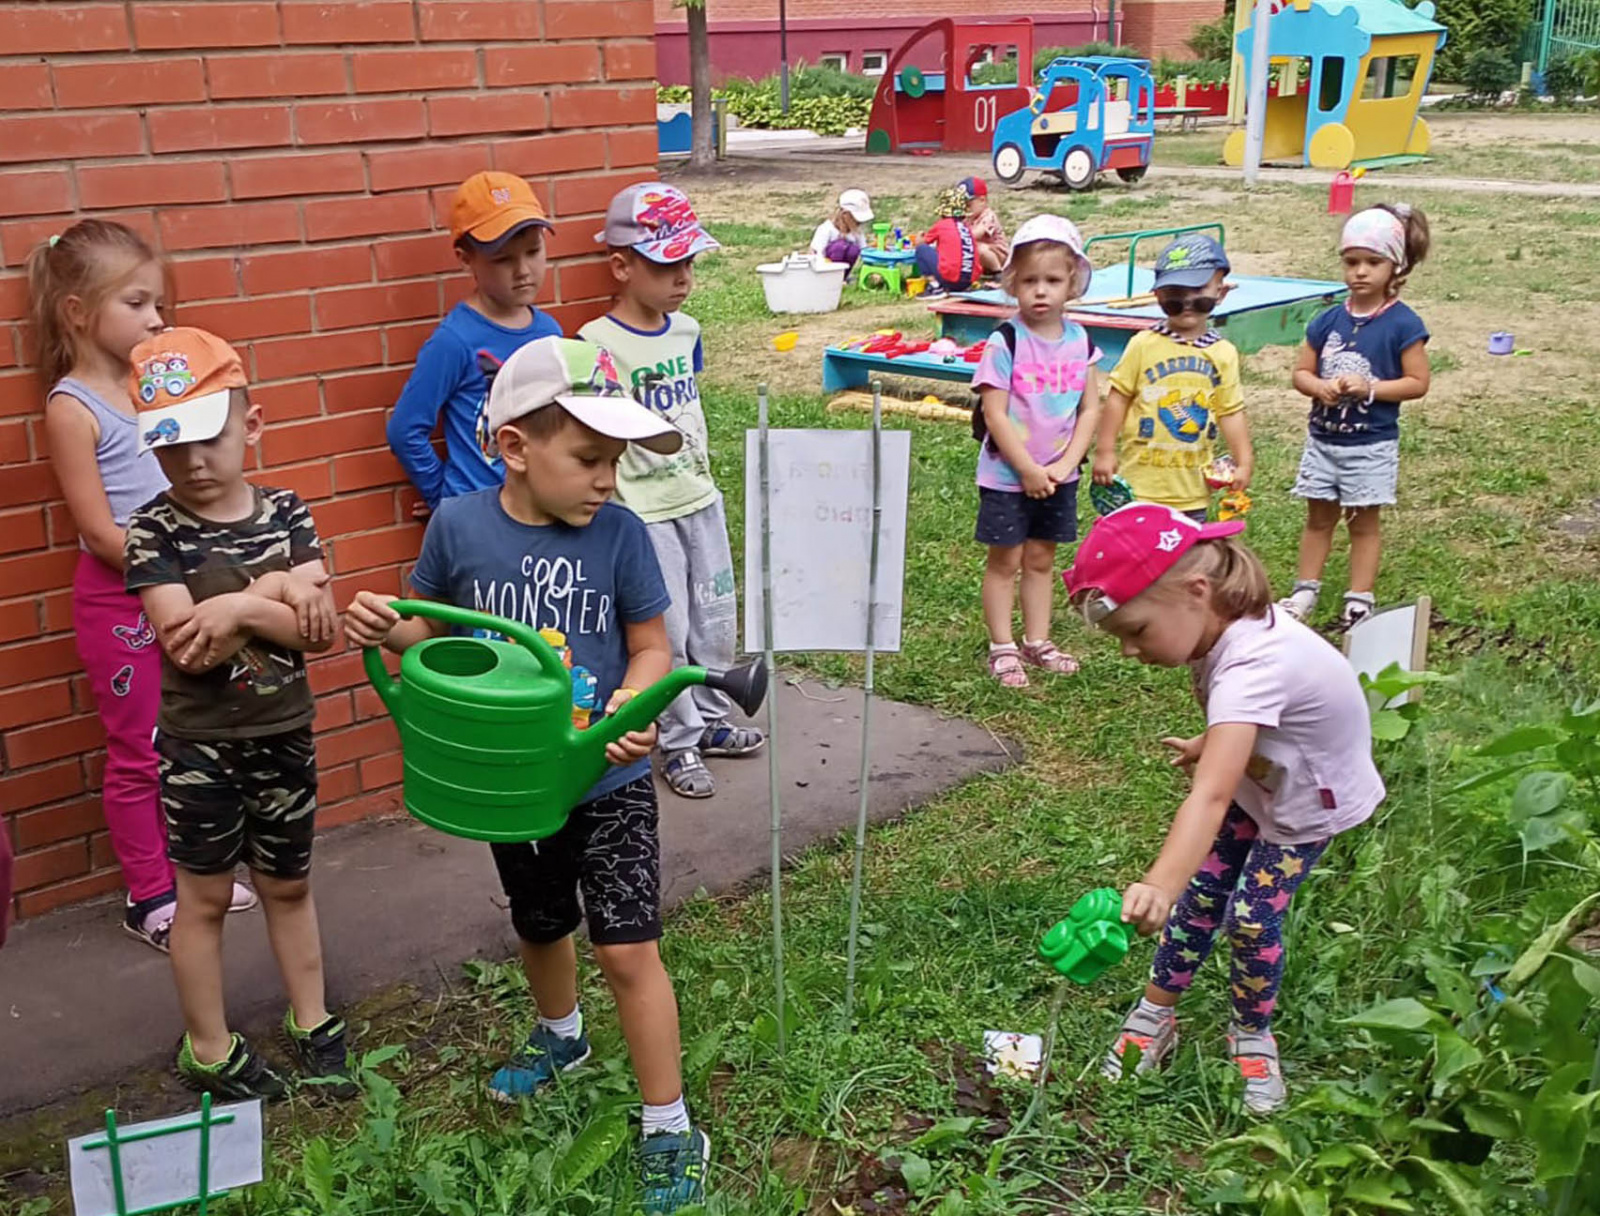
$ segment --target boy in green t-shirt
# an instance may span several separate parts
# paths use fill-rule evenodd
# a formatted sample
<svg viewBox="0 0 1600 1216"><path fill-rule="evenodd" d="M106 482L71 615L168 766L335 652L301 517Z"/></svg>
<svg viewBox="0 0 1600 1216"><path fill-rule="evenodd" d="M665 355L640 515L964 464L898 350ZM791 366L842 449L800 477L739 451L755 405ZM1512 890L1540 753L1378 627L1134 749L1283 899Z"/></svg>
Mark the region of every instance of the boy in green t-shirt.
<svg viewBox="0 0 1600 1216"><path fill-rule="evenodd" d="M635 398L681 431L685 442L679 452L665 457L631 445L618 466L617 498L645 522L672 600L665 614L675 667L690 664L718 669L731 665L735 656L737 607L731 554L722 499L711 474L706 424L696 378L703 365L699 323L679 311L692 289L694 256L721 247L701 226L686 196L678 188L657 182L630 186L612 199L599 241L608 246L618 290L612 312L583 326L578 336L609 349ZM658 720L664 779L676 794L692 798L712 797L716 786L703 756L750 756L766 743L761 730L729 723L732 705L722 693L701 686L681 694Z"/></svg>
<svg viewBox="0 0 1600 1216"><path fill-rule="evenodd" d="M1224 279L1231 268L1221 244L1201 233L1180 236L1162 251L1156 263L1154 293L1167 319L1133 337L1109 378L1109 392L1099 428L1093 471L1094 481L1107 485L1120 470L1138 500L1166 505L1204 523L1210 498L1204 471L1212 459L1219 429L1237 466L1231 488L1243 492L1250 482L1254 460L1241 391L1238 350L1211 326L1209 316L1229 291Z"/></svg>

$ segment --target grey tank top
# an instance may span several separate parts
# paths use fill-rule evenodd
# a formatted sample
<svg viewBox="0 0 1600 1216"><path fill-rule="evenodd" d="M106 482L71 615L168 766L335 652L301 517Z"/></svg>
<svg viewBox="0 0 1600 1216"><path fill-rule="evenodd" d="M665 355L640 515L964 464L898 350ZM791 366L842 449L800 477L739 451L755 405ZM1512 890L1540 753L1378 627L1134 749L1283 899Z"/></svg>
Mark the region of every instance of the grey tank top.
<svg viewBox="0 0 1600 1216"><path fill-rule="evenodd" d="M79 402L95 416L99 429L96 457L105 491L117 527L125 527L132 512L166 490L169 484L154 454L140 449L137 419L120 412L83 383L69 377L57 383L51 392L68 395Z"/></svg>

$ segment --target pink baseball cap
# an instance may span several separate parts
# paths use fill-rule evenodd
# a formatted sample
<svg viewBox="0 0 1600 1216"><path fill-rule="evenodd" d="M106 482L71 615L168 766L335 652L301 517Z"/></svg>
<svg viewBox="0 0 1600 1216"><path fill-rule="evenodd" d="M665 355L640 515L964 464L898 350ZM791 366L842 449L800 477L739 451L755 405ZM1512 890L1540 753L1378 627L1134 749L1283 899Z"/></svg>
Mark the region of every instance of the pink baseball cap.
<svg viewBox="0 0 1600 1216"><path fill-rule="evenodd" d="M1089 592L1098 592L1091 615L1096 622L1135 599L1165 575L1195 543L1239 534L1246 527L1243 520L1199 524L1182 513L1164 505L1133 502L1097 520L1077 550L1072 566L1061 576L1073 600Z"/></svg>

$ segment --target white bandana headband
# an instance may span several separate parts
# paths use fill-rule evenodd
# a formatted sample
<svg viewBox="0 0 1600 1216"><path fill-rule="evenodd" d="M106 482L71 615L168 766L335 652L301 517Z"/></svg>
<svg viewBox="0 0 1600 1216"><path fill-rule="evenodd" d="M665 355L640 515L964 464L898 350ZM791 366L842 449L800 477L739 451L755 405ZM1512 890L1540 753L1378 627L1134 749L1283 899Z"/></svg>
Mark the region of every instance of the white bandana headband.
<svg viewBox="0 0 1600 1216"><path fill-rule="evenodd" d="M1381 208L1371 208L1353 215L1343 227L1340 244L1340 252L1355 248L1371 250L1393 263L1403 271L1407 266L1406 247L1406 229L1404 223L1392 213Z"/></svg>

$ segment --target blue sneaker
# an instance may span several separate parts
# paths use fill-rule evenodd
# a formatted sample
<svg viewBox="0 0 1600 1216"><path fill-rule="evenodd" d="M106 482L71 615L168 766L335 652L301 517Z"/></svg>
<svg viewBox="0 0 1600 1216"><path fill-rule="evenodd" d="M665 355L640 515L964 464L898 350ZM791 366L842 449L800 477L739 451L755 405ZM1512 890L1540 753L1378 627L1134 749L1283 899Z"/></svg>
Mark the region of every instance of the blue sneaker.
<svg viewBox="0 0 1600 1216"><path fill-rule="evenodd" d="M646 1216L665 1216L687 1205L704 1202L705 1176L710 1156L709 1137L698 1128L692 1127L686 1131L675 1133L658 1133L645 1138L641 1150L641 1187L643 1195L643 1210Z"/></svg>
<svg viewBox="0 0 1600 1216"><path fill-rule="evenodd" d="M523 1047L494 1074L487 1085L490 1098L507 1103L533 1096L540 1087L553 1080L558 1073L573 1070L585 1062L591 1054L590 1043L580 1021L579 1034L574 1038L563 1038L555 1035L542 1025L536 1025Z"/></svg>

